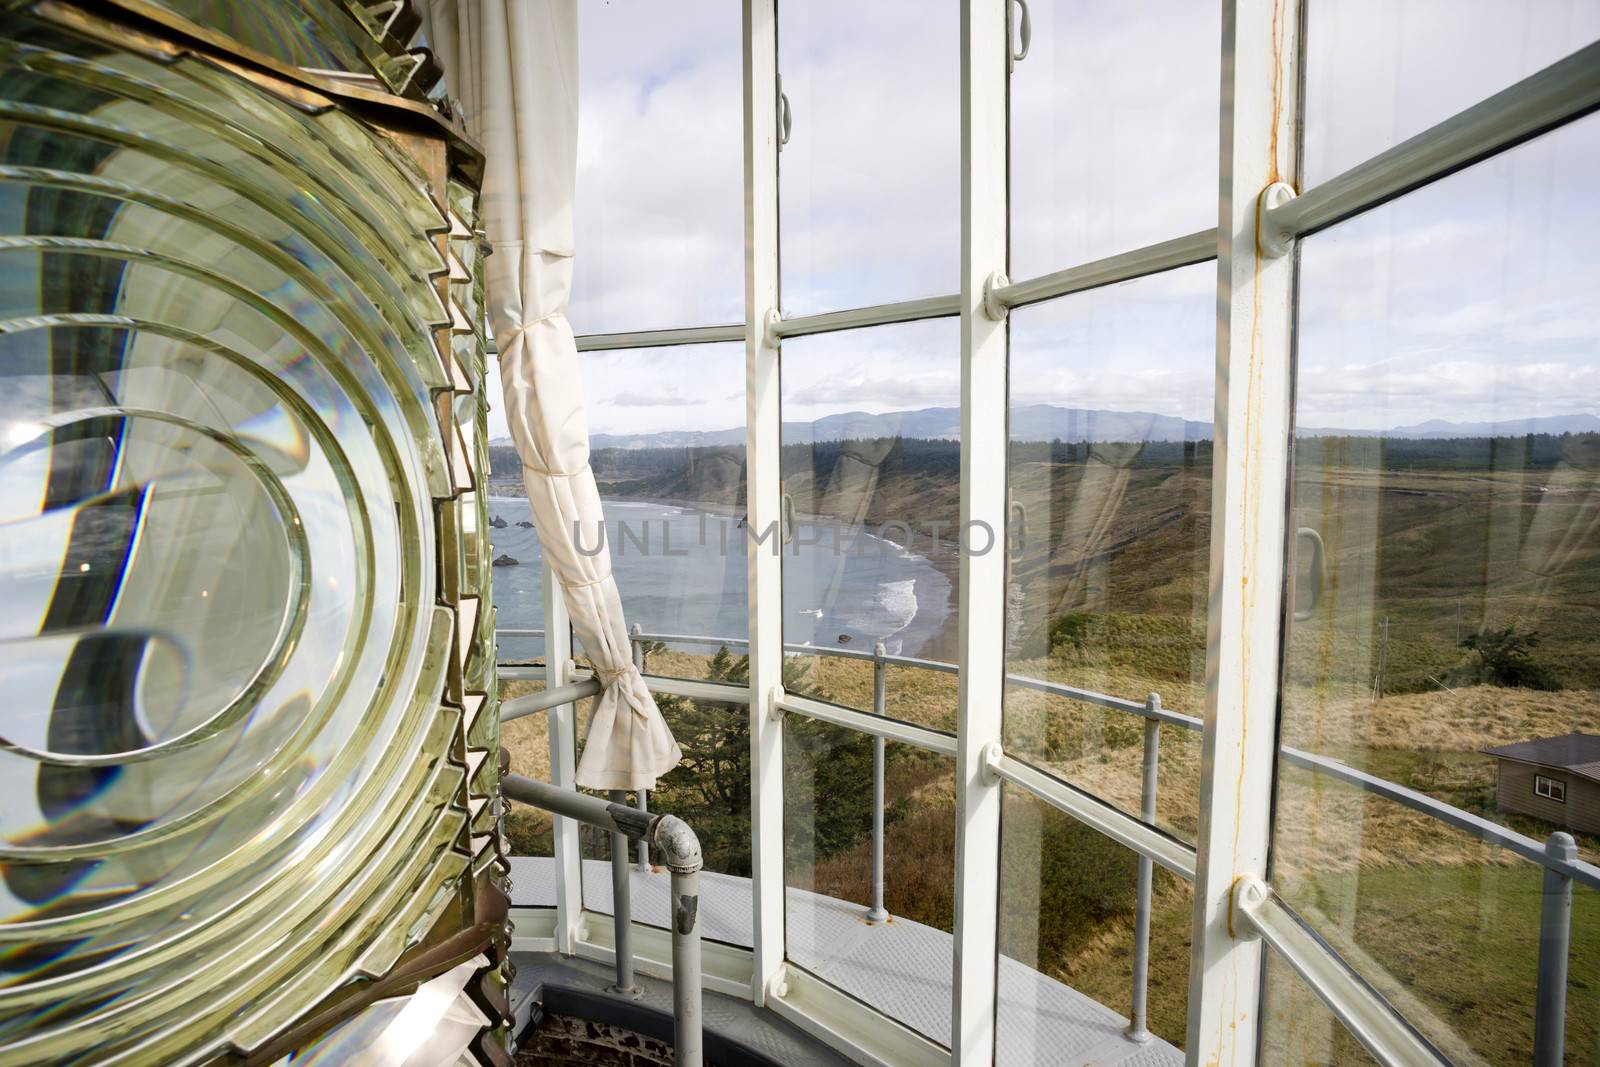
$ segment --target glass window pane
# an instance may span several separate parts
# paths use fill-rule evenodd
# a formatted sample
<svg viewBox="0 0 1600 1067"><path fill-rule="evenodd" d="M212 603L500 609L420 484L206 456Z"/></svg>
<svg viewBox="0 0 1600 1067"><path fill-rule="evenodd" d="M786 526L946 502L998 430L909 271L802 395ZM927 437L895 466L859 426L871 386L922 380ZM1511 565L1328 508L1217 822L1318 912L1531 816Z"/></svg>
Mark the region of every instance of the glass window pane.
<svg viewBox="0 0 1600 1067"><path fill-rule="evenodd" d="M1529 1061L1538 967L1542 869L1406 806L1361 791L1306 763L1315 758L1358 769L1509 827L1539 847L1556 832L1571 832L1583 859L1600 860L1600 788L1580 768L1600 755L1600 538L1600 378L1594 360L1600 317L1594 298L1592 238L1600 219L1592 189L1600 164L1600 120L1589 117L1302 242L1294 492L1294 616L1289 623L1280 733L1291 752L1279 780L1274 853L1275 886L1337 950L1454 1060ZM1589 967L1567 1004L1571 1048L1594 1049L1600 1020L1596 892L1577 888L1572 968ZM1536 795L1535 772L1567 781L1567 803Z"/></svg>
<svg viewBox="0 0 1600 1067"><path fill-rule="evenodd" d="M658 781L658 788L647 796L648 809L680 816L693 827L701 845L705 865L701 875L701 933L705 939L746 947L752 947L750 747L746 706L656 694L656 702L685 755L681 764ZM670 929L670 873L652 853L650 868L639 868L637 843L629 851L633 922ZM579 828L584 909L600 914L612 915L610 835L588 826ZM749 675L742 657L719 650L706 673L716 680L746 681ZM578 737L585 738L594 702L591 698L578 705ZM636 795L628 793L628 803L636 803Z"/></svg>
<svg viewBox="0 0 1600 1067"><path fill-rule="evenodd" d="M1030 5L1034 33L1027 58L1015 64L1011 80L1011 278L1026 279L1217 225L1220 5L1177 0L1127 5L1073 0Z"/></svg>
<svg viewBox="0 0 1600 1067"><path fill-rule="evenodd" d="M1140 857L1026 792L1005 786L1002 811L996 1064L1118 1062L1130 1047L1127 1031L1133 996L1133 969ZM1163 1043L1182 1048L1185 1036L1193 889L1188 882L1154 867L1151 880L1146 1028Z"/></svg>
<svg viewBox="0 0 1600 1067"><path fill-rule="evenodd" d="M780 6L779 67L793 117L792 134L779 159L783 309L792 315L954 293L959 287L959 11L953 0L879 0L866 4L837 0L809 0Z"/></svg>
<svg viewBox="0 0 1600 1067"><path fill-rule="evenodd" d="M491 434L497 421L499 436L490 437L490 473L488 505L491 540L498 662L503 665L542 663L545 645L543 603L544 566L541 547L532 523L531 509L522 486L520 461L499 412L491 411Z"/></svg>
<svg viewBox="0 0 1600 1067"><path fill-rule="evenodd" d="M604 534L628 622L650 636L697 636L698 642L652 640L645 645L650 673L705 679L720 648L741 658L748 629L743 497L744 461L744 348L738 343L717 344L585 353L581 356L590 429L591 461L605 510ZM597 547L597 531L583 533L583 550ZM732 667L725 663L717 669L725 675Z"/></svg>
<svg viewBox="0 0 1600 1067"><path fill-rule="evenodd" d="M955 661L959 506L960 432L957 320L941 319L785 340L782 355L782 467L794 534L783 550L784 634L786 644L819 650L790 659L798 691L866 710L875 710L873 651L881 643L887 656ZM892 714L924 725L953 730L956 698L955 674L915 668L886 668L886 698Z"/></svg>
<svg viewBox="0 0 1600 1067"><path fill-rule="evenodd" d="M1309 4L1305 50L1304 183L1320 183L1409 138L1550 65L1600 37L1600 6L1587 0L1415 0L1402 4L1378 0L1326 0Z"/></svg>
<svg viewBox="0 0 1600 1067"><path fill-rule="evenodd" d="M1034 682L1008 684L1003 735L1006 752L1048 769L1132 814L1140 813L1146 720L1136 712L1155 693L1164 709L1198 719L1203 713L1212 450L1211 431L1215 338L1215 265L1206 263L1070 296L1011 313L1010 479L1012 500L1008 594L1008 673ZM1156 825L1192 840L1198 823L1199 731L1170 726L1160 729Z"/></svg>
<svg viewBox="0 0 1600 1067"><path fill-rule="evenodd" d="M552 780L549 753L547 712L537 712L502 724L500 734L502 749L509 753L512 773L547 782ZM529 805L507 802L503 823L509 856L548 858L554 856L551 815L543 810ZM534 863L517 862L514 858L512 874L515 888L514 901L520 906L553 906L555 902L555 871L553 861ZM545 687L543 681L513 681L500 683L500 700L504 701L542 691Z"/></svg>
<svg viewBox="0 0 1600 1067"><path fill-rule="evenodd" d="M1319 1067L1326 1064L1355 1065L1375 1065L1376 1061L1332 1013L1321 999L1289 965L1269 950L1265 966L1263 1018L1260 1059L1262 1063L1287 1067Z"/></svg>
<svg viewBox="0 0 1600 1067"><path fill-rule="evenodd" d="M884 743L884 900L888 921L868 921L872 887L871 871L874 738L791 714L784 721L786 952L791 961L938 1043L950 1045L955 819L954 760L902 744Z"/></svg>
<svg viewBox="0 0 1600 1067"><path fill-rule="evenodd" d="M582 353L592 463L605 511L604 533L627 619L647 637L641 648L649 674L747 684L745 547L742 532L744 460L744 349L736 343ZM744 706L656 694L657 702L685 757L648 798L649 809L677 814L697 829L705 860L704 933L708 938L750 946L749 718ZM594 912L611 912L608 836L584 831L584 905ZM634 871L634 919L645 924L667 926L667 871ZM580 532L582 550L598 547L599 531ZM580 709L579 738L586 737L589 700Z"/></svg>
<svg viewBox="0 0 1600 1067"><path fill-rule="evenodd" d="M569 317L578 334L743 322L743 111L741 24L738 6L715 0L694 0L665 4L642 0L579 4L579 135L573 292Z"/></svg>

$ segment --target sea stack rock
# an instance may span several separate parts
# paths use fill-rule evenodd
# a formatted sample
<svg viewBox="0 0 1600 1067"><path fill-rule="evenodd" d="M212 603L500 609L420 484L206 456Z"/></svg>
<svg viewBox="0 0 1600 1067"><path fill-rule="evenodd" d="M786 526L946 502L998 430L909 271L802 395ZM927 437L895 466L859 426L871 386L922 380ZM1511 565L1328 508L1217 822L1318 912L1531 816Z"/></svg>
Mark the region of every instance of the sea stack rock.
<svg viewBox="0 0 1600 1067"><path fill-rule="evenodd" d="M493 560L492 567L518 566L521 561L507 554L503 554Z"/></svg>
<svg viewBox="0 0 1600 1067"><path fill-rule="evenodd" d="M491 528L502 529L507 527L508 523L501 516L495 515L490 518L489 525Z"/></svg>

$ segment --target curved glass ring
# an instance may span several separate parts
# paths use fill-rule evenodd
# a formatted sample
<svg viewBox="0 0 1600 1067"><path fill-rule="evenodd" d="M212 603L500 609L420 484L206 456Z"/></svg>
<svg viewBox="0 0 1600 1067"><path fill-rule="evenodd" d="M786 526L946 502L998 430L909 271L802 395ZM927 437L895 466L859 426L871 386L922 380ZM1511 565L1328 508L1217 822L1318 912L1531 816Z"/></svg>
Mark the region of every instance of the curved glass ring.
<svg viewBox="0 0 1600 1067"><path fill-rule="evenodd" d="M281 532L289 543L286 607L271 647L254 674L225 706L184 732L147 746L89 754L63 753L24 744L0 734L0 748L19 753L46 764L81 767L105 767L146 760L201 743L244 718L285 669L305 623L311 579L305 530L299 511L279 476L246 447L211 427L171 413L150 409L111 406L79 409L42 420L43 432L0 455L0 476L8 465L65 440L94 435L101 424L131 419L146 419L178 426L211 439L236 457L255 477L280 515ZM0 856L21 859L32 853L0 844ZM73 501L73 506L92 503L96 496ZM1 528L16 523L0 523Z"/></svg>

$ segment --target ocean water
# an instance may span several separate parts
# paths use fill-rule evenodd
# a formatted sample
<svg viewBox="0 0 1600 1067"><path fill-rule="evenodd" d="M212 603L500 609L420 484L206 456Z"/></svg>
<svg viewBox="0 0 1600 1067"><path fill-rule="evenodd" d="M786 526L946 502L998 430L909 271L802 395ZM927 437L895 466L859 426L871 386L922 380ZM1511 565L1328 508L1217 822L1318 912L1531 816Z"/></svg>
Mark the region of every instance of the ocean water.
<svg viewBox="0 0 1600 1067"><path fill-rule="evenodd" d="M879 640L891 655L918 655L939 634L949 610L950 582L927 559L893 542L867 534L835 536L832 527L813 528L802 523L792 544L782 547L785 643L868 650ZM604 500L607 541L628 621L648 632L747 638L746 552L752 549L736 518L669 504ZM531 520L527 503L519 498L490 497L489 511L509 524L491 532L495 556L509 555L520 562L493 569L499 628L542 629L542 555L534 529L517 525ZM501 638L501 656L509 661L539 654L539 641L507 636ZM594 545L593 528L583 531L583 547ZM771 551L770 539L757 550Z"/></svg>

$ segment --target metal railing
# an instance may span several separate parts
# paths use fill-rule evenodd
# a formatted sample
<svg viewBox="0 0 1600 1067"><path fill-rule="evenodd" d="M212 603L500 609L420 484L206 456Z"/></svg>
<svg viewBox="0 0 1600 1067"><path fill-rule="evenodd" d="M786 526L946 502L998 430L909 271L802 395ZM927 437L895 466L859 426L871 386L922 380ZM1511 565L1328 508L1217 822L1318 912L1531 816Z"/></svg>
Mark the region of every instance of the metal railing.
<svg viewBox="0 0 1600 1067"><path fill-rule="evenodd" d="M1536 1000L1534 1064L1538 1067L1555 1067L1563 1062L1568 963L1570 955L1573 883L1600 890L1600 867L1579 858L1572 835L1556 830L1544 843L1478 815L1322 755L1280 745L1280 760L1406 807L1539 865L1544 870ZM874 673L872 717L886 721L879 727L862 712L800 697L783 699L783 709L869 733L874 739L872 815L872 895L866 918L875 923L884 919L883 834L884 817L883 760L886 735L902 724L886 715L886 669L893 666L956 674L957 664L886 654L881 642L870 651L785 643L785 653L872 662ZM1118 819L1155 828L1161 725L1201 733L1203 720L1164 708L1157 692L1140 702L1025 675L1007 674L1006 684L1144 718L1144 731L1139 820L1092 801ZM1150 927L1154 866L1159 864L1193 881L1193 848L1175 841L1171 844L1187 850L1187 863L1149 849L1127 834L1110 834L1139 855L1129 1038L1148 1041L1147 1002ZM1000 776L1079 820L1088 822L1080 805L1087 794L1011 758L998 756ZM501 703L503 721L598 694L599 683L591 679ZM636 625L631 632L635 662L643 672L646 643L686 646L748 648L749 640L701 635L643 633ZM894 732L928 734L921 747L943 752L949 735L907 724ZM732 704L749 704L745 687L699 683L727 690L727 694L704 698ZM543 630L501 629L503 636L542 636ZM670 680L645 676L651 687ZM1105 833L1107 826L1088 823Z"/></svg>
<svg viewBox="0 0 1600 1067"><path fill-rule="evenodd" d="M685 821L667 814L648 815L627 804L624 791L611 791L610 802L518 775L507 775L501 780L504 797L610 832L612 840L616 993L635 993L631 919L631 891L628 878L628 841L653 842L670 874L670 906L675 1063L681 1067L700 1067L703 1063L703 1030L701 941L699 922L699 874L704 863L698 838Z"/></svg>

